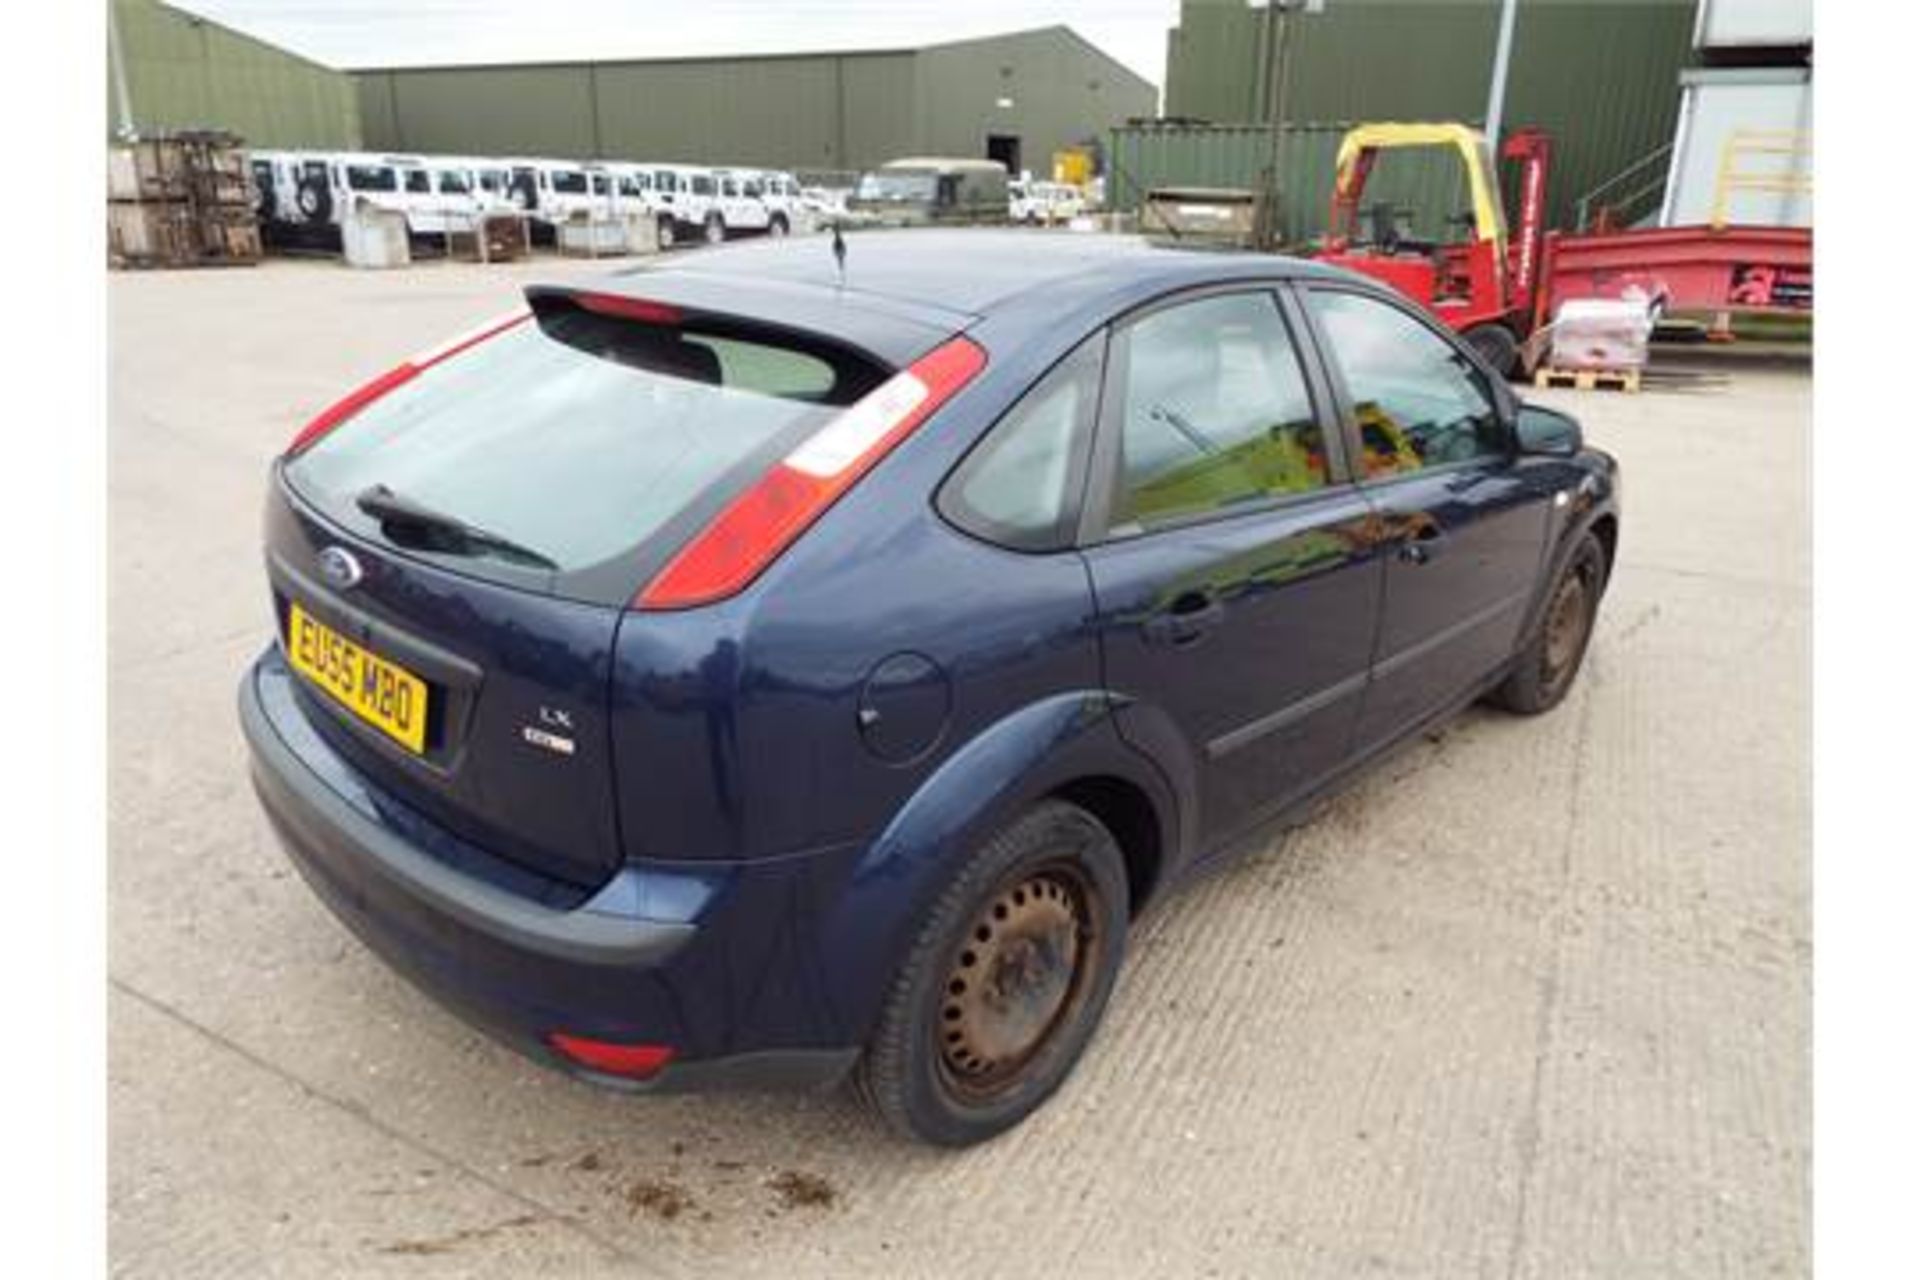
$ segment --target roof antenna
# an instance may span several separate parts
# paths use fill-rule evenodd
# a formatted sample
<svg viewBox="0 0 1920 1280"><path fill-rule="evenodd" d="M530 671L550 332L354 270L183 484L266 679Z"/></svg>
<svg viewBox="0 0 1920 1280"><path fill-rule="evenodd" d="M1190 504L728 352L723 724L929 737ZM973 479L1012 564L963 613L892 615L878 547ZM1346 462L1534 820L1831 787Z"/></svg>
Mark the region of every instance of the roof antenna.
<svg viewBox="0 0 1920 1280"><path fill-rule="evenodd" d="M832 224L831 250L835 259L838 275L838 288L844 289L845 277L846 246L842 235L840 222L836 219Z"/></svg>

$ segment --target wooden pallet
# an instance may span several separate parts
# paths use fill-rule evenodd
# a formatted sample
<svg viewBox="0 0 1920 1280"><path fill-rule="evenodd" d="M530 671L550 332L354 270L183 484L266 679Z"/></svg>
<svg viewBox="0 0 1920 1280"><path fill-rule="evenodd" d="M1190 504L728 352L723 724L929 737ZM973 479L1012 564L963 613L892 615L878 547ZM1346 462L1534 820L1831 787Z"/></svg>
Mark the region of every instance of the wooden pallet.
<svg viewBox="0 0 1920 1280"><path fill-rule="evenodd" d="M1543 366L1535 371L1534 382L1537 388L1568 387L1584 391L1608 388L1636 394L1641 388L1641 370L1636 368L1607 369L1603 368L1568 369Z"/></svg>

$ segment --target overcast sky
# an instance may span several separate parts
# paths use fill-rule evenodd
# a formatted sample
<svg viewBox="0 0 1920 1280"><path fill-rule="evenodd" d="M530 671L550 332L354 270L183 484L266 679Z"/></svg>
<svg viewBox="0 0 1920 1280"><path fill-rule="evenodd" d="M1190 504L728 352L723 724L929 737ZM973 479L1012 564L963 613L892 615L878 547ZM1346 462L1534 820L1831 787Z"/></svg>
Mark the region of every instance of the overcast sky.
<svg viewBox="0 0 1920 1280"><path fill-rule="evenodd" d="M1163 82L1166 30L1177 21L1178 0L828 0L818 3L782 3L776 0L169 0L173 4L317 60L339 67L529 61L903 47L1063 22L1158 86Z"/></svg>

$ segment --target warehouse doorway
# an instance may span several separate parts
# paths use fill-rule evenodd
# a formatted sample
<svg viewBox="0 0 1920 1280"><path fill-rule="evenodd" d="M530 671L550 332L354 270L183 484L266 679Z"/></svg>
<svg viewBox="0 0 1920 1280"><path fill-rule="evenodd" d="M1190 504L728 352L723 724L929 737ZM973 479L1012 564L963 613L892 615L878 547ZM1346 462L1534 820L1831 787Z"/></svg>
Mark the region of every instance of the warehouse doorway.
<svg viewBox="0 0 1920 1280"><path fill-rule="evenodd" d="M1020 138L1014 135L988 134L986 140L986 158L1000 162L1005 167L1010 177L1018 178L1021 172L1020 159L1021 149Z"/></svg>

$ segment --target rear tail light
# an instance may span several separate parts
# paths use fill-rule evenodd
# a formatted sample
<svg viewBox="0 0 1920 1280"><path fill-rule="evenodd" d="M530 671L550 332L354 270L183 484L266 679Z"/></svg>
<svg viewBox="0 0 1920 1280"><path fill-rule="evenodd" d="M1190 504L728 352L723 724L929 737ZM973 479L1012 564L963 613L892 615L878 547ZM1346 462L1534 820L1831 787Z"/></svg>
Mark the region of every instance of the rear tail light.
<svg viewBox="0 0 1920 1280"><path fill-rule="evenodd" d="M287 456L295 455L352 417L367 406L426 370L528 319L531 313L523 307L495 318L414 356L366 383L320 413L301 430L288 447Z"/></svg>
<svg viewBox="0 0 1920 1280"><path fill-rule="evenodd" d="M855 403L799 445L733 501L675 555L634 601L640 609L686 609L729 597L747 586L852 485L965 385L986 365L985 351L965 337L956 337L924 356Z"/></svg>
<svg viewBox="0 0 1920 1280"><path fill-rule="evenodd" d="M658 1074L676 1055L671 1046L609 1042L554 1032L548 1036L548 1043L571 1061L595 1071L628 1078L644 1080Z"/></svg>

